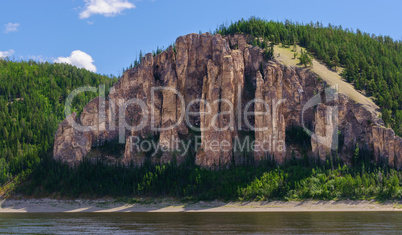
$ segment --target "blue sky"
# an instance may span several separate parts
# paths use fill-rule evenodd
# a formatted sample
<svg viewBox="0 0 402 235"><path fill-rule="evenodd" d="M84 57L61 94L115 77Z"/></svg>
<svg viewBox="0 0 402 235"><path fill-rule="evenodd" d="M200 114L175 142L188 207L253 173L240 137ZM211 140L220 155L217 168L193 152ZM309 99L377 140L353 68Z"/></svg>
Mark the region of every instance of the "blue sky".
<svg viewBox="0 0 402 235"><path fill-rule="evenodd" d="M70 63L103 74L110 74L119 75L123 67L128 66L134 59L140 50L144 52L150 52L158 46L166 46L172 43L179 36L194 32L215 30L217 25L252 16L256 16L270 20L280 21L289 20L307 23L321 21L325 26L329 23L376 34L388 35L397 40L402 40L402 1L393 0L375 1L357 1L353 0L343 1L297 1L289 0L285 1L255 0L244 1L234 0L223 1L217 0L210 1L174 0L58 0L0 0L0 56L9 56L18 59L34 59Z"/></svg>

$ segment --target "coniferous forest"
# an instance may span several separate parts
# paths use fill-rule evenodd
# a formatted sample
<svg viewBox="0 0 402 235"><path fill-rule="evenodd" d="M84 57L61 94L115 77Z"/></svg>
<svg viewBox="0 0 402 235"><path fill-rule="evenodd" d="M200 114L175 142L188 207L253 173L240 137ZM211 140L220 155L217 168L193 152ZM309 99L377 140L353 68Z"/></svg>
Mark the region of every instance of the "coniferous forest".
<svg viewBox="0 0 402 235"><path fill-rule="evenodd" d="M173 162L166 165L153 166L147 162L143 167L112 165L86 160L74 169L52 159L52 151L55 132L59 123L64 119L64 103L70 92L79 87L105 84L107 90L118 80L112 76L103 76L65 64L40 63L33 61L13 61L4 58L0 62L0 186L14 185L15 192L39 197L54 195L70 197L98 197L167 196L199 200L223 199L228 200L307 199L339 199L343 198L362 199L402 199L402 172L391 169L385 164L375 165L370 162L371 154L357 145L352 166L345 165L340 160L330 159L323 163L305 155L303 159L292 159L280 167L268 157L263 164L256 166L251 162L225 170L213 171L202 169L194 164L194 151L190 152L186 163L178 166ZM359 90L372 97L382 110L382 118L388 126L393 128L398 135L402 136L402 43L386 36L377 36L332 25L325 27L321 23L299 24L288 21L283 23L252 18L219 27L215 33L226 35L236 33L243 33L262 38L272 43L291 47L296 44L305 48L310 55L326 64L330 68L343 67L342 76ZM74 99L74 109L79 113L82 109L97 94L85 92ZM112 143L103 147L116 154L121 154L124 146ZM272 47L257 40L253 44L266 48L270 58L273 54ZM296 135L304 138L303 132ZM139 59L133 65L139 65ZM162 51L158 48L156 54Z"/></svg>
<svg viewBox="0 0 402 235"><path fill-rule="evenodd" d="M103 76L65 64L40 63L31 60L18 62L5 59L0 61L0 159L0 184L3 185L19 175L28 175L39 164L41 160L52 152L54 140L54 135L59 123L65 118L64 107L65 100L72 91L78 87L87 86L97 87L103 83L110 88L117 78L107 76ZM91 100L98 95L94 93L86 92L77 96L73 104L74 111L80 111Z"/></svg>
<svg viewBox="0 0 402 235"><path fill-rule="evenodd" d="M262 38L275 44L281 44L285 46L290 46L297 44L305 48L317 59L324 62L330 68L335 68L340 66L344 68L342 75L348 82L354 84L356 90L360 90L365 92L367 96L372 96L377 104L382 110L382 118L388 127L392 127L398 136L402 136L402 42L393 40L390 36L378 36L356 30L344 29L340 26L329 25L325 27L320 23L300 24L287 21L284 23L280 22L268 21L253 17L248 20L241 20L226 26L222 24L216 32L223 35L238 33L243 33L252 35L256 37ZM261 41L256 40L257 44Z"/></svg>

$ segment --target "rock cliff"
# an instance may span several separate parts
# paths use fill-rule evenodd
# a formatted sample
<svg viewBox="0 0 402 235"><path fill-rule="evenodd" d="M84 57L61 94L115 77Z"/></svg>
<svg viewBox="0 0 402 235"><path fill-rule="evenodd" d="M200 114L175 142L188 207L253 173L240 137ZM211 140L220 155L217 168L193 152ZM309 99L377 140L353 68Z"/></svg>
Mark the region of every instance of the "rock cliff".
<svg viewBox="0 0 402 235"><path fill-rule="evenodd" d="M126 72L110 92L106 99L98 98L87 104L79 118L73 113L60 124L55 137L54 157L70 164L78 163L90 152L92 147L118 140L126 145L124 156L120 161L125 164L141 165L147 160L157 163L166 163L175 159L180 165L187 156L181 153L185 147L179 143L197 137L195 162L202 167L213 169L226 168L233 164L239 164L244 161L244 156L238 152L238 140L248 136L252 139L247 146L251 147L253 160L257 162L267 157L273 157L278 164L284 162L290 155L291 147L286 142L286 130L296 127L305 127L307 132L311 134L311 156L324 160L336 151L345 162L350 162L356 146L370 150L373 154L372 162L386 161L392 166L402 169L402 140L390 129L384 127L382 121L375 112L328 87L307 69L287 67L274 60L267 60L264 50L251 46L249 36L243 35L224 36L207 34L191 34L180 37L176 40L175 46L155 56L147 53L138 66ZM144 153L144 146L140 145L145 140L152 140L160 150L160 154L150 156Z"/></svg>

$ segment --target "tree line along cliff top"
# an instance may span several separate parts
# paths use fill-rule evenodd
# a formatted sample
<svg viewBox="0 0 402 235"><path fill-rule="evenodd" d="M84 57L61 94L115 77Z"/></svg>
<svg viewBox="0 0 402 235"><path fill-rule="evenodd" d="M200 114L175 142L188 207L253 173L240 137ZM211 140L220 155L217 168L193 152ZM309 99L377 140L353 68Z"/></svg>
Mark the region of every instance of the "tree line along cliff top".
<svg viewBox="0 0 402 235"><path fill-rule="evenodd" d="M372 96L376 104L381 108L382 118L387 126L392 127L398 136L402 136L402 42L393 40L390 36L376 36L372 34L362 32L359 30L354 31L337 26L329 25L325 27L320 23L300 24L287 21L283 23L281 22L268 21L257 18L251 18L248 20L240 20L229 25L230 26L221 25L215 32L224 35L239 33L249 34L255 37L263 38L278 45L291 46L297 44L307 49L317 60L321 61L330 68L341 67L344 69L341 75L347 82L354 84L355 89L360 90L365 92L367 96Z"/></svg>
<svg viewBox="0 0 402 235"><path fill-rule="evenodd" d="M96 74L64 64L37 63L32 61L24 62L18 62L0 59L0 184L6 183L17 176L31 173L41 160L51 155L54 139L54 133L59 122L64 118L63 105L68 93L76 88L84 85L97 86L102 83L111 86L115 83L116 79ZM320 23L298 24L287 21L283 23L263 20L255 17L248 20L241 20L228 26L221 26L214 32L224 35L239 33L248 34L285 47L291 47L296 44L305 48L310 54L330 68L342 67L342 77L357 89L374 98L375 103L381 108L381 115L386 125L393 128L397 135L402 136L402 43L389 37L371 35L358 30L353 31L336 26L323 27ZM76 111L81 110L95 95L84 93L75 102ZM254 42L264 47L260 42Z"/></svg>

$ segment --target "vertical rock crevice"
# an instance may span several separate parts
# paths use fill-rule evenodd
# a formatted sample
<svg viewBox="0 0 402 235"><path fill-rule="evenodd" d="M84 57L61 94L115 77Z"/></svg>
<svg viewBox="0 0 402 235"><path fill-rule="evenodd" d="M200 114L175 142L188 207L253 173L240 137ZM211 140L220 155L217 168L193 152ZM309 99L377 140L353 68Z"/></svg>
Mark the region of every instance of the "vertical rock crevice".
<svg viewBox="0 0 402 235"><path fill-rule="evenodd" d="M248 44L250 36L238 34L225 37L208 34L191 34L176 39L176 51L172 47L158 55L146 54L139 65L127 71L112 89L105 102L98 98L87 104L79 119L74 113L61 123L55 136L54 157L59 160L74 164L79 162L90 152L92 147L122 139L127 141L122 163L141 165L148 159L155 163L164 163L171 162L175 156L178 164L184 162L184 156L172 154L178 150L177 143L184 138L190 138L195 132L192 128L201 128L200 135L201 145L195 154L195 163L205 168L214 169L228 168L233 162L240 164L245 162L245 156L233 149L236 139L249 135L255 140L252 157L256 163L267 157L273 157L277 163L284 163L293 149L285 144L287 128L305 126L317 135L311 139L311 153L322 160L333 151L339 132L343 136L337 150L345 162L350 162L351 155L356 145L367 148L373 152L373 162L385 161L396 168L402 168L402 140L390 129L383 127L383 123L374 112L340 94L338 100L331 102L324 102L308 109L303 114L303 108L310 99L323 92L325 87L319 82L316 76L307 70L285 66L276 61L265 61L263 55L263 50ZM157 156L149 156L133 145L138 139L156 141L158 145L168 150ZM80 124L94 126L88 131L80 131L71 124L71 119ZM186 118L180 119L185 112L191 112L186 123ZM245 111L254 111L255 115L244 116ZM142 128L136 128L140 123L144 124ZM200 98L204 102L193 102ZM331 115L335 111L337 116ZM253 103L246 105L255 99Z"/></svg>

